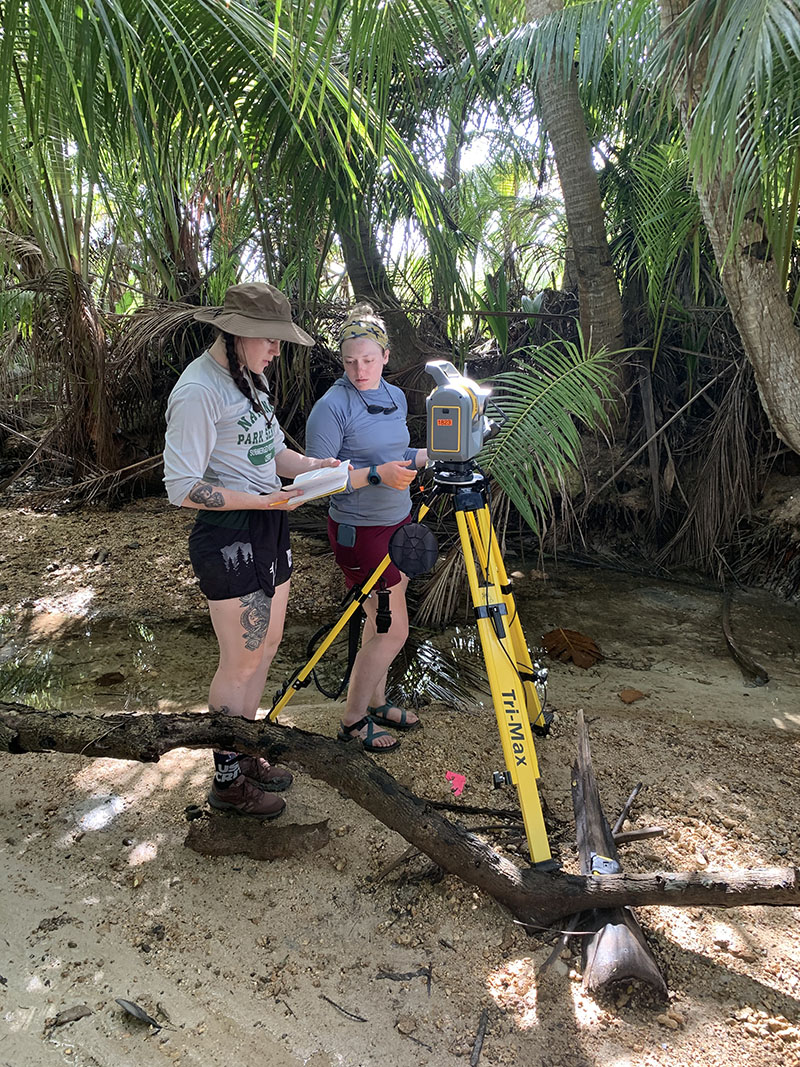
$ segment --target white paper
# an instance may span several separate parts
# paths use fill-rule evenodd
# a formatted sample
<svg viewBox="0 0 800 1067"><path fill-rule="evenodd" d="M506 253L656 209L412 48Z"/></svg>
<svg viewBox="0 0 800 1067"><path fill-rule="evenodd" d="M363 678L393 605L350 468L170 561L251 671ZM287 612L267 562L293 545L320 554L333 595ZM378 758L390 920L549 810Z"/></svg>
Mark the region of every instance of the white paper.
<svg viewBox="0 0 800 1067"><path fill-rule="evenodd" d="M349 470L348 462L342 462L338 467L320 468L297 475L292 483L284 488L302 490L302 495L293 499L306 501L333 494L342 491L346 488Z"/></svg>

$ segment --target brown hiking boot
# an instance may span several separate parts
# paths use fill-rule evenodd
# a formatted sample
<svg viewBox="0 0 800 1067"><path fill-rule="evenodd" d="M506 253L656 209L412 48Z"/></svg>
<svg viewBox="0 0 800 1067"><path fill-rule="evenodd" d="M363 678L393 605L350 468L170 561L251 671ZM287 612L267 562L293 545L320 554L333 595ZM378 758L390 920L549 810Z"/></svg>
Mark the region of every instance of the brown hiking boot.
<svg viewBox="0 0 800 1067"><path fill-rule="evenodd" d="M208 805L217 810L226 811L262 820L271 820L281 815L285 809L285 802L280 798L270 794L250 782L244 775L240 774L233 784L224 789L219 789L215 781L208 795Z"/></svg>
<svg viewBox="0 0 800 1067"><path fill-rule="evenodd" d="M293 781L293 775L287 768L276 765L272 765L265 759L251 756L239 755L239 765L242 773L251 783L271 792L281 792L289 788Z"/></svg>

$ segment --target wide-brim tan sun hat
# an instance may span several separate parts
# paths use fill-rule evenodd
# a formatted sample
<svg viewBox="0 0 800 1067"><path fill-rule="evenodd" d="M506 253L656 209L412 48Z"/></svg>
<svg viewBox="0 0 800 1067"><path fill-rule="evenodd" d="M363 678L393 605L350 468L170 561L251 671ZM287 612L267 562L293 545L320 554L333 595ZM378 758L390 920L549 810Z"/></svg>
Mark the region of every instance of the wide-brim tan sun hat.
<svg viewBox="0 0 800 1067"><path fill-rule="evenodd" d="M307 346L314 346L315 340L292 321L290 304L285 295L271 285L264 283L248 283L229 287L225 295L223 306L202 308L193 315L194 320L213 324L217 329L236 336L284 340Z"/></svg>

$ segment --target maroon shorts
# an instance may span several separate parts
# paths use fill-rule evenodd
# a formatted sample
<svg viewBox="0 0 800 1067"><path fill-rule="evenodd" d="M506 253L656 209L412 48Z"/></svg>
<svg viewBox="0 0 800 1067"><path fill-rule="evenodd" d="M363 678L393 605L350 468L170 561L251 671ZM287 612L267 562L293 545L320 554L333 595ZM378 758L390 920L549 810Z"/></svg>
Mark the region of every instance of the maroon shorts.
<svg viewBox="0 0 800 1067"><path fill-rule="evenodd" d="M337 542L338 523L328 517L328 535L336 561L344 574L348 590L358 584L362 584L382 561L388 552L388 544L392 535L396 530L410 522L412 516L408 515L402 522L388 526L356 526L356 539L354 547L345 547ZM403 576L402 572L391 562L380 578L385 588L389 588L399 583Z"/></svg>

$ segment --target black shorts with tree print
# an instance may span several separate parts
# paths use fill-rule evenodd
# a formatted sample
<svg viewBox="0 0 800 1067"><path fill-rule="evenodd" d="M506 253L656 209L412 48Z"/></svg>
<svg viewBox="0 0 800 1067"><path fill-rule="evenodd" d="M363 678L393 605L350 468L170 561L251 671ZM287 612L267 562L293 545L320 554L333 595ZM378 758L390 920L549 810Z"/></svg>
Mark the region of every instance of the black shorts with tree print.
<svg viewBox="0 0 800 1067"><path fill-rule="evenodd" d="M202 591L209 600L223 600L240 598L261 589L271 598L276 587L288 581L292 572L292 558L287 513L278 511L246 510L245 511L199 512L189 538L190 560Z"/></svg>

